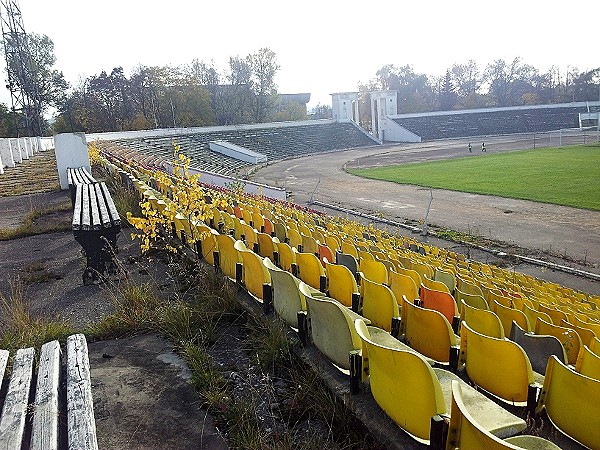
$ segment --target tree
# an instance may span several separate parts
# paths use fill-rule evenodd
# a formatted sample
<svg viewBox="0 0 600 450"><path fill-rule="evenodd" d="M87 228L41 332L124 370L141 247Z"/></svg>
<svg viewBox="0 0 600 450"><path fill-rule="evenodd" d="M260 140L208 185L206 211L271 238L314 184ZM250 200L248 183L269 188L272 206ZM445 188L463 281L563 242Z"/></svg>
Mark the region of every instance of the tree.
<svg viewBox="0 0 600 450"><path fill-rule="evenodd" d="M262 48L257 52L246 57L249 65L252 70L252 76L250 81L250 85L255 97L254 102L254 121L258 123L266 122L273 110L277 99L277 86L275 83L275 77L280 67L277 63L276 54L268 48Z"/></svg>
<svg viewBox="0 0 600 450"><path fill-rule="evenodd" d="M441 80L441 86L439 102L440 108L442 110L452 110L457 102L458 97L455 91L452 78L451 71L447 70L443 80Z"/></svg>
<svg viewBox="0 0 600 450"><path fill-rule="evenodd" d="M534 91L533 83L538 74L537 69L521 62L520 58L516 57L510 64L502 59L497 60L487 66L485 76L489 86L489 93L496 105L502 107L522 104L523 95Z"/></svg>

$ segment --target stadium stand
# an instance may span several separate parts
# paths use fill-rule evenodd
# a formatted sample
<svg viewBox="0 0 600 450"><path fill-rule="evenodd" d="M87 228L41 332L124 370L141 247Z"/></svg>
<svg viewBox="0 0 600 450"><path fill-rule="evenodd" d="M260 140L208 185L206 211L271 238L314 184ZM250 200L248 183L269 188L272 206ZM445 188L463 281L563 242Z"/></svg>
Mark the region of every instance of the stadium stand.
<svg viewBox="0 0 600 450"><path fill-rule="evenodd" d="M410 114L398 115L390 118L402 127L420 136L422 140L428 140L454 138L473 136L498 135L508 134L542 132L579 127L579 113L584 113L589 110L585 102L576 104L546 105L523 107L495 108L459 111L447 111L432 113Z"/></svg>

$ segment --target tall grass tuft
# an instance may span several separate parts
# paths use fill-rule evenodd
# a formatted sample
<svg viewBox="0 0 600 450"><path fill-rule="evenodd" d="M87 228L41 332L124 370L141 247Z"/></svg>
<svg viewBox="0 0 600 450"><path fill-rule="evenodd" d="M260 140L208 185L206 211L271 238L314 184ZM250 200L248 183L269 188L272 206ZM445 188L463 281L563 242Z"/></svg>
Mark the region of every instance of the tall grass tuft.
<svg viewBox="0 0 600 450"><path fill-rule="evenodd" d="M10 280L10 292L7 298L0 292L0 325L0 348L6 349L12 352L18 349L32 346L38 349L45 343L56 339L62 342L66 342L66 337L74 332L73 328L65 321L57 318L49 317L34 317L31 312L30 302L25 298L22 285L20 280Z"/></svg>

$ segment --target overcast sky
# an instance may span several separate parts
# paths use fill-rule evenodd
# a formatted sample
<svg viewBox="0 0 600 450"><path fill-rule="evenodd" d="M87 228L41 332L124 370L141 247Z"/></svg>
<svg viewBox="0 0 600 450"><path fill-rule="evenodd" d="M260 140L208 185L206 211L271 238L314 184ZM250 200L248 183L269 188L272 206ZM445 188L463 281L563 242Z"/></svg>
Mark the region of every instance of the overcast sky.
<svg viewBox="0 0 600 450"><path fill-rule="evenodd" d="M55 43L56 66L70 82L122 66L128 75L136 65L176 65L189 63L195 58L208 62L212 59L221 68L225 67L230 56L244 56L267 46L275 52L281 68L276 79L280 93L311 92L311 104L330 103L330 92L357 91L358 83L374 77L377 70L386 64L412 65L415 71L429 75L441 75L453 64L475 59L482 67L500 57L510 62L516 56L543 72L555 64L565 71L569 65L584 70L600 66L595 29L600 11L600 2L554 2L531 0L506 0L498 2L430 0L421 2L396 0L370 1L305 0L298 2L275 0L154 1L150 0L19 0L26 31L48 35Z"/></svg>

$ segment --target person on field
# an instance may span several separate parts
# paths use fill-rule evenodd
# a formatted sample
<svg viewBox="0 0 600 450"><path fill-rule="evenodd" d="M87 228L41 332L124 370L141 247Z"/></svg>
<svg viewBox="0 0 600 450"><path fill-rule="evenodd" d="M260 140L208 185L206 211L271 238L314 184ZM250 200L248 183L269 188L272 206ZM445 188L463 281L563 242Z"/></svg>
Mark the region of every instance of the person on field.
<svg viewBox="0 0 600 450"><path fill-rule="evenodd" d="M470 142L468 145L468 149L471 154L472 151L472 146Z"/></svg>
<svg viewBox="0 0 600 450"><path fill-rule="evenodd" d="M485 143L484 141L482 144L481 150L483 151L481 152L486 152L486 148Z"/></svg>

